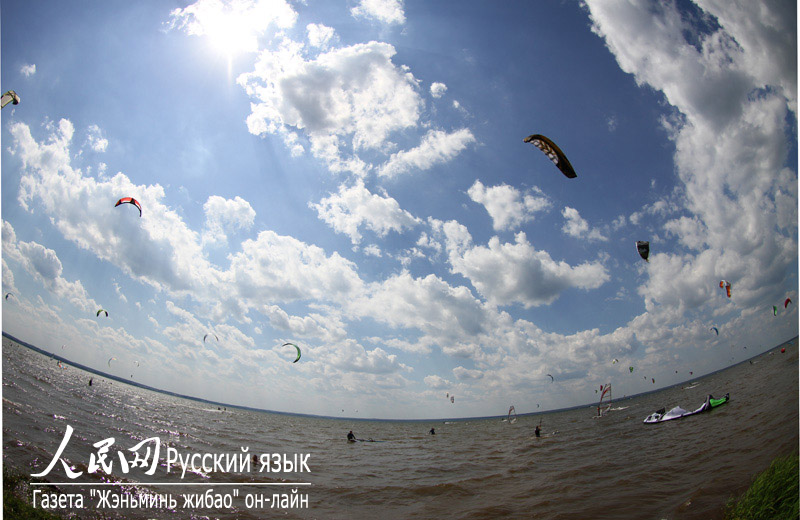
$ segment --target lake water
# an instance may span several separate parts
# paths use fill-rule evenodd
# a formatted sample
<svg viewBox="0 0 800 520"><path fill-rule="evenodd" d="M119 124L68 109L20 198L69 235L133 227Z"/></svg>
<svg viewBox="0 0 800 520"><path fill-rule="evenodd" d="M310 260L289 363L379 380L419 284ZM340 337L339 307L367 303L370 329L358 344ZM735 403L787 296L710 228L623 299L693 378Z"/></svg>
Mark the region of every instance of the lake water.
<svg viewBox="0 0 800 520"><path fill-rule="evenodd" d="M377 421L295 416L218 406L138 388L65 365L3 337L3 463L26 475L42 472L54 458L69 425L75 430L60 457L83 475L71 480L60 462L42 479L59 484L50 488L34 484L31 489L84 496L84 509L58 509L57 514L75 518L362 519L486 519L509 518L562 519L721 519L726 499L747 489L753 476L766 468L774 457L798 450L798 340L791 341L782 355L780 347L729 369L656 392L616 402L607 417L595 418L597 408L589 407L520 417L513 425L498 418L451 421ZM182 478L180 466L166 470L166 450L171 447L184 456L210 454L239 454L244 446L251 454L281 454L291 458L307 455L308 472L258 473L259 463L246 472L190 471ZM160 465L152 476L139 467L122 473L117 453L155 436L160 440ZM710 394L718 397L730 392L730 402L708 413L656 425L643 425L643 418L657 409L679 405L693 411ZM96 509L100 492L108 496L173 496L176 508ZM271 503L247 504L248 497L306 495L308 508L270 508ZM93 444L113 436L114 440L107 458L114 462L110 476L100 471L89 473L89 461L100 452ZM209 493L231 496L231 507L184 507L183 496ZM349 429L359 437L383 442L345 442ZM532 432L539 423L545 435L537 439Z"/></svg>

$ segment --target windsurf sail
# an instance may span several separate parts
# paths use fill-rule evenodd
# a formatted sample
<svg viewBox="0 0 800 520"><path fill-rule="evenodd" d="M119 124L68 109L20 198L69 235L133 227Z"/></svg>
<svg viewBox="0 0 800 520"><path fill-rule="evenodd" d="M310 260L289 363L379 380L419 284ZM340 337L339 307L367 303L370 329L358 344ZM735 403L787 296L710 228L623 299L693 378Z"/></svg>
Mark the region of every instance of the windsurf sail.
<svg viewBox="0 0 800 520"><path fill-rule="evenodd" d="M512 424L516 422L517 420L517 416L515 412L515 408L512 404L509 409L507 418L508 422L508 423Z"/></svg>
<svg viewBox="0 0 800 520"><path fill-rule="evenodd" d="M607 414L612 405L612 398L611 383L603 385L601 394L600 401L597 407L597 415L601 417Z"/></svg>

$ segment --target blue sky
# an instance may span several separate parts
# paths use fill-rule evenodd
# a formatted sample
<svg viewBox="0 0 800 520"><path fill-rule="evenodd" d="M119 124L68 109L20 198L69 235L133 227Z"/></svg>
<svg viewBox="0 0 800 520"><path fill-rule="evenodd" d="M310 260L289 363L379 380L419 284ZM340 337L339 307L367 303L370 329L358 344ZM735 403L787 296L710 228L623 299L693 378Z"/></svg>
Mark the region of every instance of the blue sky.
<svg viewBox="0 0 800 520"><path fill-rule="evenodd" d="M4 2L2 13L2 88L16 90L23 102L2 109L2 236L3 330L69 359L153 386L213 400L290 412L384 418L428 418L503 414L512 403L519 414L592 402L601 384L612 383L615 397L673 384L744 359L797 335L797 297L797 7L791 2L444 2L384 0L200 2L54 3ZM523 137L546 134L564 150L579 176L570 180ZM652 243L649 264L637 256L636 240ZM142 218L133 206L113 204L126 195L142 202ZM304 357L295 364L285 341L300 345ZM721 278L732 282L731 299L718 287Z"/></svg>

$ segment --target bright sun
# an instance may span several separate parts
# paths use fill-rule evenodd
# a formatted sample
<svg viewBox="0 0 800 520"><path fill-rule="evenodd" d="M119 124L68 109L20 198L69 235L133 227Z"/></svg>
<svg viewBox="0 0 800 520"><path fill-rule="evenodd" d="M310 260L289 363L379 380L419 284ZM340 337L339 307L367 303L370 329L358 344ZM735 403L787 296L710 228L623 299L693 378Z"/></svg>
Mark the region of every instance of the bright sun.
<svg viewBox="0 0 800 520"><path fill-rule="evenodd" d="M231 2L228 6L216 0L206 0L195 4L188 9L192 9L182 14L188 18L184 25L191 34L207 36L209 42L214 49L230 58L239 53L257 51L258 44L257 39L264 26L260 13L247 1Z"/></svg>
<svg viewBox="0 0 800 520"><path fill-rule="evenodd" d="M252 28L252 24L240 13L227 13L223 15L209 20L204 25L205 33L213 47L228 57L244 52L251 52L257 49L256 33Z"/></svg>

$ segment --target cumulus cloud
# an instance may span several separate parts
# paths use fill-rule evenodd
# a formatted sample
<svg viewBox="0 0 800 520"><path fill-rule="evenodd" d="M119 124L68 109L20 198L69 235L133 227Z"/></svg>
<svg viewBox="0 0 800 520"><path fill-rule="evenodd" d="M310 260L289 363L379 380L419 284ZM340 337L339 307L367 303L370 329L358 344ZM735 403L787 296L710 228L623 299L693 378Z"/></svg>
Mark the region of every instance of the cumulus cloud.
<svg viewBox="0 0 800 520"><path fill-rule="evenodd" d="M454 367L453 372L455 378L461 381L466 380L478 380L483 378L484 374L479 370L469 369L459 366L455 368Z"/></svg>
<svg viewBox="0 0 800 520"><path fill-rule="evenodd" d="M419 146L415 148L395 153L389 159L378 171L379 175L390 177L413 170L426 170L437 164L445 162L456 156L470 144L475 142L475 138L469 129L464 128L451 133L438 130L431 130L423 138Z"/></svg>
<svg viewBox="0 0 800 520"><path fill-rule="evenodd" d="M304 58L302 45L285 39L276 51L262 51L253 72L241 75L238 80L253 100L251 113L246 120L250 132L259 135L296 129L305 131L311 143L312 154L326 161L333 171L351 171L364 175L369 167L356 154L361 151L381 151L385 149L389 135L393 132L415 126L419 120L422 101L417 91L417 82L410 72L391 63L396 50L391 45L375 41L331 50L311 59Z"/></svg>
<svg viewBox="0 0 800 520"><path fill-rule="evenodd" d="M20 67L20 72L23 76L28 77L30 77L36 73L36 65L34 64L25 64Z"/></svg>
<svg viewBox="0 0 800 520"><path fill-rule="evenodd" d="M356 18L362 18L373 19L386 24L405 24L405 17L402 0L360 0L357 6L351 8L351 14Z"/></svg>
<svg viewBox="0 0 800 520"><path fill-rule="evenodd" d="M395 199L371 193L365 186L363 181L359 179L353 186L340 185L338 193L322 199L318 204L308 204L316 210L320 218L338 232L348 234L353 244L359 244L362 238L359 228L363 226L382 237L390 231L400 233L405 229L410 229L421 221L401 208Z"/></svg>
<svg viewBox="0 0 800 520"><path fill-rule="evenodd" d="M306 28L308 37L309 45L316 48L327 49L337 36L333 28L320 24L309 23Z"/></svg>
<svg viewBox="0 0 800 520"><path fill-rule="evenodd" d="M481 294L490 302L496 305L509 305L517 302L527 308L551 303L567 288L593 289L597 288L610 279L605 267L600 262L587 262L573 267L563 261L556 261L545 251L535 249L527 240L525 233L519 232L516 236L514 243L501 243L498 237L493 237L486 246L450 247L450 260L453 271L466 277Z"/></svg>
<svg viewBox="0 0 800 520"><path fill-rule="evenodd" d="M438 375L431 375L425 377L423 381L429 387L437 390L442 389L448 388L451 386L451 382L445 379Z"/></svg>
<svg viewBox="0 0 800 520"><path fill-rule="evenodd" d="M13 275L6 275L6 258L20 265L44 287L57 296L74 305L88 314L95 311L98 307L97 303L90 297L80 281L68 281L62 276L63 266L55 251L35 242L18 241L14 228L7 221L3 221L2 228L2 249L4 257L4 284L8 281L13 285Z"/></svg>
<svg viewBox="0 0 800 520"><path fill-rule="evenodd" d="M416 329L422 332L422 337L418 340L419 348L428 348L424 345L437 344L441 347L460 343L472 344L475 335L484 332L493 320L491 316L492 311L474 297L466 287L460 286L454 287L435 275L416 278L406 271L383 280L367 285L363 291L345 303L346 314L355 317L368 317L393 328L406 329Z"/></svg>
<svg viewBox="0 0 800 520"><path fill-rule="evenodd" d="M249 202L237 196L233 199L227 199L212 194L203 206L206 216L205 230L203 236L203 243L227 243L227 233L239 230L245 230L250 228L254 222L255 212Z"/></svg>
<svg viewBox="0 0 800 520"><path fill-rule="evenodd" d="M74 129L69 121L63 120L52 128L48 141L36 142L26 125L18 122L10 127L14 142L11 152L18 156L23 166L19 199L24 208L44 211L64 237L103 260L115 265L134 279L174 294L190 294L201 301L211 301L230 306L226 313L244 317L247 309L241 306L307 298L335 299L350 291L358 290L361 284L354 265L337 254L327 255L321 248L269 231L260 232L257 237L243 241L239 252L230 256L228 268L215 267L203 257L201 236L189 228L176 212L163 204L164 192L159 185L147 186L135 185L121 172L104 182L85 176L71 166L69 147ZM206 205L208 226L222 232L251 226L254 214L250 204L239 198L229 200L211 196ZM137 193L137 198L146 209L143 218L132 218L107 204L119 193ZM63 205L64 197L85 202L79 205ZM218 308L218 312L225 314L227 309ZM122 244L118 239L122 236L127 238Z"/></svg>
<svg viewBox="0 0 800 520"><path fill-rule="evenodd" d="M468 190L468 194L472 200L483 205L493 220L493 228L497 231L514 229L523 223L533 221L535 213L548 209L552 205L549 199L537 188L533 188L524 193L513 187L503 184L498 186L486 187L477 179Z"/></svg>
<svg viewBox="0 0 800 520"><path fill-rule="evenodd" d="M317 313L311 313L306 316L298 316L290 315L278 305L266 305L260 310L268 319L271 326L277 330L284 331L293 337L314 338L329 342L341 340L345 337L344 325L338 317L331 315L324 315Z"/></svg>
<svg viewBox="0 0 800 520"><path fill-rule="evenodd" d="M572 237L596 241L607 241L608 239L601 232L596 229L590 229L587 221L580 216L578 210L570 207L565 207L562 211L562 216L566 219L561 231Z"/></svg>
<svg viewBox="0 0 800 520"><path fill-rule="evenodd" d="M96 125L89 125L87 133L87 143L92 150L96 152L105 152L108 146L108 140L104 138L102 134L102 130Z"/></svg>
<svg viewBox="0 0 800 520"><path fill-rule="evenodd" d="M439 82L433 82L430 87L431 96L435 98L440 98L444 95L447 90L447 86L443 83Z"/></svg>
<svg viewBox="0 0 800 520"><path fill-rule="evenodd" d="M400 371L404 371L409 368L398 361L397 355L388 353L379 347L372 350L367 350L356 342L351 340L345 340L338 344L335 349L330 349L327 355L321 354L335 367L351 372L378 374L388 374ZM318 355L320 350L326 351L329 349L318 349Z"/></svg>
<svg viewBox="0 0 800 520"><path fill-rule="evenodd" d="M664 222L664 229L692 253L674 252L658 254L648 270L649 279L640 290L650 310L658 304L668 304L666 312L673 308L696 308L711 301L707 287L714 278L733 279L740 303L755 303L757 298L780 293L784 277L776 275L797 262L797 223L783 217L797 213L782 202L791 199L796 207L797 175L784 175L787 153L786 122L789 114L797 115L796 32L794 6L775 2L766 3L702 1L678 9L675 3L634 4L588 0L593 31L602 37L624 71L633 74L636 81L660 91L676 111L674 117L662 119L675 144L675 164L681 184L679 203L683 214ZM634 214L630 220L635 224L641 215ZM695 10L696 16L686 15L686 10ZM665 281L673 289L663 290ZM661 209L652 207L651 214Z"/></svg>

